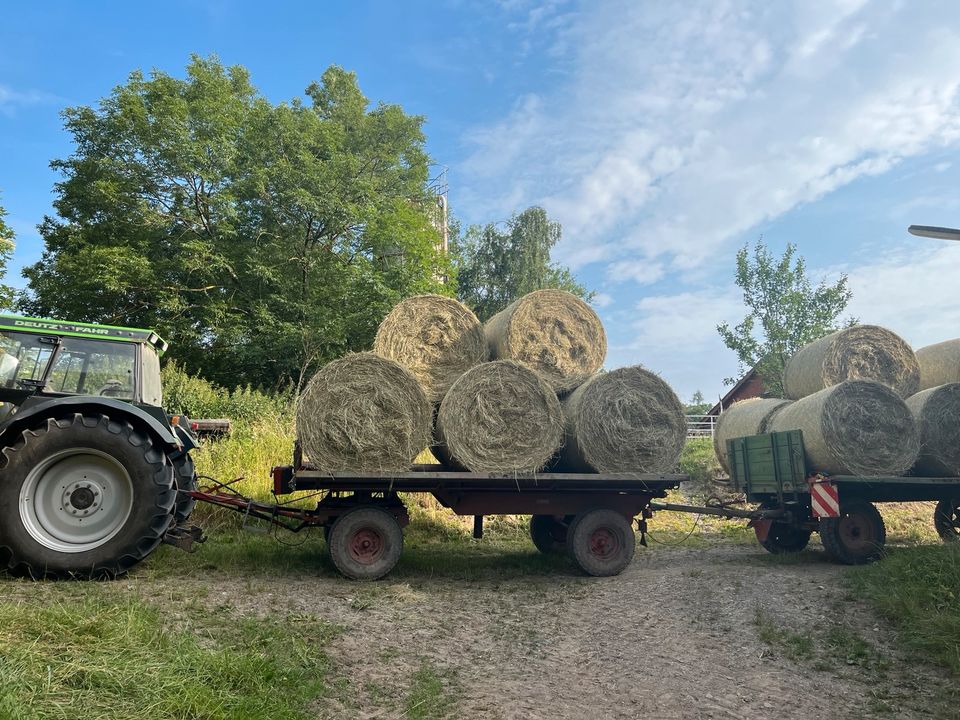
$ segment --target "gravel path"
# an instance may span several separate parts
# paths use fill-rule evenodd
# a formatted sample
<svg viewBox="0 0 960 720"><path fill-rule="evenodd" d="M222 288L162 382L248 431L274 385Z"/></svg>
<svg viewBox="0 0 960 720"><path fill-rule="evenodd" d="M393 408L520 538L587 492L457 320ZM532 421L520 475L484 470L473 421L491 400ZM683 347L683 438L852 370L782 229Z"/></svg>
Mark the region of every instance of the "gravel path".
<svg viewBox="0 0 960 720"><path fill-rule="evenodd" d="M291 577L279 583L243 583L216 572L202 583L211 590L206 602L229 599L238 614L258 614L269 608L314 614L346 628L330 647L336 674L347 681L337 698L316 702L317 718L402 718L403 699L413 673L426 666L448 679L457 707L450 717L515 718L818 718L846 716L951 717L934 698L950 681L943 672L902 660L890 633L846 588L841 577L849 569L822 561L818 552L805 553L800 562L779 560L754 547L723 545L706 549L674 548L638 549L637 559L619 578L585 578L564 570L542 576L514 571L500 577L469 581L419 575L407 582L351 583L332 577ZM463 548L467 565L471 548Z"/></svg>

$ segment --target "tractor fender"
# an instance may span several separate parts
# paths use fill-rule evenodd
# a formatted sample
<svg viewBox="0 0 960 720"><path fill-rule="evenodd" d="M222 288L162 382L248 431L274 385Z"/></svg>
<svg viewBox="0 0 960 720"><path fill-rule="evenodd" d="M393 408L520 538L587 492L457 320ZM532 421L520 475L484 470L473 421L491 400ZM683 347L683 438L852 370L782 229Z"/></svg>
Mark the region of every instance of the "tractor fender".
<svg viewBox="0 0 960 720"><path fill-rule="evenodd" d="M7 422L0 429L0 448L10 445L24 431L51 417L91 412L126 419L132 423L144 427L163 448L166 453L176 453L182 451L183 444L170 428L145 411L126 402L110 398L89 396L78 396L74 397L54 397L26 406L9 417Z"/></svg>

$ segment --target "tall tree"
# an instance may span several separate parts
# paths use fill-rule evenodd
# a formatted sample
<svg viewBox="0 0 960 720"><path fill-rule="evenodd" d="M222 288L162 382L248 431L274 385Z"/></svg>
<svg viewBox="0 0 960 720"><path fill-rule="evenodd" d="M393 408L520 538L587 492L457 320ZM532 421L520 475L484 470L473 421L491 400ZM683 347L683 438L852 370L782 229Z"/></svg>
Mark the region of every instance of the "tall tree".
<svg viewBox="0 0 960 720"><path fill-rule="evenodd" d="M452 250L456 258L458 297L473 308L481 320L487 319L524 294L537 289L556 288L566 290L588 300L594 294L577 282L570 270L550 261L550 251L561 239L561 227L559 223L549 220L543 207L531 207L507 221L504 226L491 223L484 226L470 226L460 238L456 232Z"/></svg>
<svg viewBox="0 0 960 720"><path fill-rule="evenodd" d="M738 354L741 372L754 367L762 379L766 391L781 397L783 370L788 359L804 345L839 328L838 319L852 297L845 274L831 285L822 280L815 288L807 276L805 260L796 254L796 246L788 244L782 256L776 259L762 241L757 242L751 255L749 244L738 251L736 259L736 284L743 290L743 300L749 311L742 322L731 328L726 322L716 327L726 346ZM731 385L735 380L728 377L725 382Z"/></svg>
<svg viewBox="0 0 960 720"><path fill-rule="evenodd" d="M2 282L6 274L8 264L12 256L14 245L14 234L12 230L4 221L7 212L0 205L0 310L8 309L11 305L14 297L14 290L11 286L7 285Z"/></svg>
<svg viewBox="0 0 960 720"><path fill-rule="evenodd" d="M397 299L416 292L450 292L438 281L449 269L427 210L428 158L424 150L423 117L407 115L398 105L369 104L353 74L333 65L305 90L307 99L274 105L257 92L244 68L194 56L183 80L157 71L146 77L138 71L95 107L68 108L63 116L77 146L74 155L51 163L66 178L56 185L58 218L46 218L40 228L47 247L41 261L26 270L30 290L23 304L28 311L82 320L154 326L171 337L173 357L221 384L270 386L292 380L299 383L320 363L347 351L367 348L379 321Z"/></svg>

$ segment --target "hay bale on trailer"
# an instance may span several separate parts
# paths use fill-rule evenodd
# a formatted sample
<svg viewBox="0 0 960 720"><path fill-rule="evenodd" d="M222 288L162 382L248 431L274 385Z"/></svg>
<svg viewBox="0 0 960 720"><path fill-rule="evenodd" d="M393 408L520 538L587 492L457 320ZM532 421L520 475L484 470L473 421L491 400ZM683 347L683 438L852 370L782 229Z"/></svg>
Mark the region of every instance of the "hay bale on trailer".
<svg viewBox="0 0 960 720"><path fill-rule="evenodd" d="M566 291L547 289L527 294L487 321L484 329L493 359L514 360L540 373L557 393L562 394L573 390L601 369L606 353L606 338L603 326L598 316L587 303Z"/></svg>
<svg viewBox="0 0 960 720"><path fill-rule="evenodd" d="M726 472L730 472L726 445L727 441L736 438L765 433L769 422L773 415L792 401L784 399L752 398L734 403L720 414L717 420L713 439L715 452L718 460Z"/></svg>
<svg viewBox="0 0 960 720"><path fill-rule="evenodd" d="M914 474L931 477L946 476L960 476L960 383L950 383L922 391L907 399L906 403L913 414L919 435L920 454L914 467Z"/></svg>
<svg viewBox="0 0 960 720"><path fill-rule="evenodd" d="M767 431L802 430L808 466L814 470L831 474L900 476L913 466L919 451L918 433L910 410L897 393L882 383L863 380L849 380L825 389L778 409L767 422Z"/></svg>
<svg viewBox="0 0 960 720"><path fill-rule="evenodd" d="M459 378L450 389L441 403L436 421L437 441L434 453L445 464L477 472L511 473L537 471L544 467L561 445L563 438L563 424L560 403L550 385L534 371L514 361L495 361L476 366Z"/></svg>
<svg viewBox="0 0 960 720"><path fill-rule="evenodd" d="M398 303L380 324L374 342L373 350L376 354L397 361L409 369L422 384L431 403L439 403L457 378L473 366L487 360L488 351L482 325L470 309L455 299L433 294L409 297Z"/></svg>
<svg viewBox="0 0 960 720"><path fill-rule="evenodd" d="M683 407L673 390L663 379L640 366L630 366L595 375L571 393L563 402L565 442L554 469L571 472L634 472L647 473L670 472L675 469L685 442L687 430Z"/></svg>
<svg viewBox="0 0 960 720"><path fill-rule="evenodd" d="M411 372L395 361L370 353L349 354L325 366L311 379L299 401L296 416L297 433L302 449L312 464L322 471L392 472L408 470L414 458L430 443L432 408L424 390Z"/></svg>
<svg viewBox="0 0 960 720"><path fill-rule="evenodd" d="M953 339L920 348L915 352L920 368L920 383L919 387L921 391L951 383L960 382L960 339Z"/></svg>
<svg viewBox="0 0 960 720"><path fill-rule="evenodd" d="M783 379L784 394L790 399L797 400L847 380L870 380L879 382L893 389L903 398L917 393L920 371L916 356L910 346L896 334L882 327L870 325L857 325L833 333L808 344L799 350L786 364Z"/></svg>

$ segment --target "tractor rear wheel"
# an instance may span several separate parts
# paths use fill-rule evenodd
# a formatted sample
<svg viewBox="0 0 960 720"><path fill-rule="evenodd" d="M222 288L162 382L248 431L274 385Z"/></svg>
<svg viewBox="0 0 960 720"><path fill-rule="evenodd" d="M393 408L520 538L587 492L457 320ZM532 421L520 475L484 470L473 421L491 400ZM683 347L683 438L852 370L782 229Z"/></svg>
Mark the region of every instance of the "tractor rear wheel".
<svg viewBox="0 0 960 720"><path fill-rule="evenodd" d="M625 516L615 511L606 509L595 509L576 516L568 529L567 538L567 548L571 557L583 571L592 576L610 576L619 574L632 560L635 550L635 537L631 523Z"/></svg>
<svg viewBox="0 0 960 720"><path fill-rule="evenodd" d="M937 533L944 542L960 542L960 498L942 500L937 504L934 514L934 522Z"/></svg>
<svg viewBox="0 0 960 720"><path fill-rule="evenodd" d="M173 470L163 452L154 446L149 436L124 420L113 420L105 415L79 415L47 420L45 425L24 432L12 446L3 449L0 459L3 478L0 484L0 569L36 579L46 577L112 578L123 573L155 550L171 523L171 514L176 499Z"/></svg>
<svg viewBox="0 0 960 720"><path fill-rule="evenodd" d="M824 549L833 560L850 565L866 564L881 557L886 538L884 521L874 505L868 502L860 502L840 507L840 518L820 518L819 531Z"/></svg>

